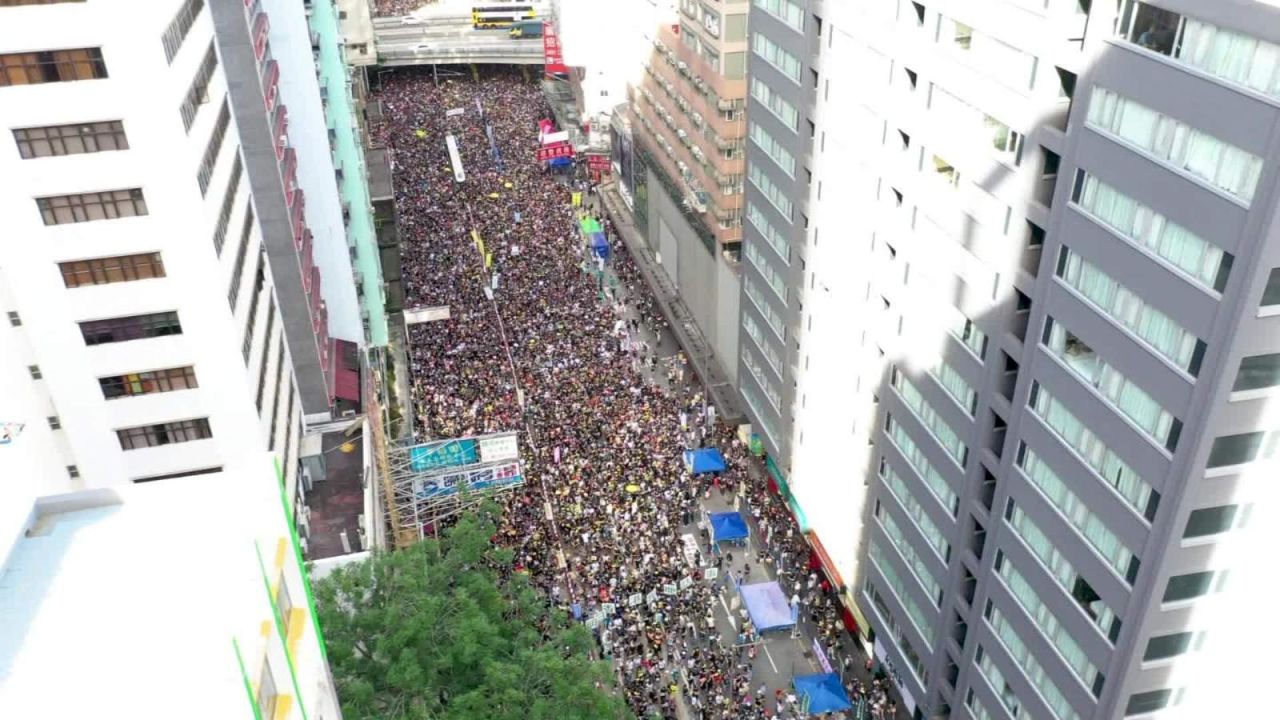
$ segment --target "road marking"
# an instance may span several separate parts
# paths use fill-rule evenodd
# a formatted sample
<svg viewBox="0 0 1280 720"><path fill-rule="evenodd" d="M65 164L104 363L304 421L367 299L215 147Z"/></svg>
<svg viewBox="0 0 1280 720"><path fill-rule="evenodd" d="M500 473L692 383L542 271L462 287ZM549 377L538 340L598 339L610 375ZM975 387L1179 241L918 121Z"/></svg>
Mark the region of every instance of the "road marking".
<svg viewBox="0 0 1280 720"><path fill-rule="evenodd" d="M729 608L722 593L719 597L720 602L732 627L737 631L737 625L732 613Z"/></svg>
<svg viewBox="0 0 1280 720"><path fill-rule="evenodd" d="M778 671L777 667L769 651L768 645L766 642L764 645L764 652L774 672L777 673Z"/></svg>

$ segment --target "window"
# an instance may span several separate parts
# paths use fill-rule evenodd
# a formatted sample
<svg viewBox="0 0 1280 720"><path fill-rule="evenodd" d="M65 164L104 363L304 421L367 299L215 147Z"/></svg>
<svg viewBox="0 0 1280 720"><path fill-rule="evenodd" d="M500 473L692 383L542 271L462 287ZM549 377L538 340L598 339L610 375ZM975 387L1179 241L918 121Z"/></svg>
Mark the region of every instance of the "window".
<svg viewBox="0 0 1280 720"><path fill-rule="evenodd" d="M1018 464L1023 473L1061 515L1113 569L1116 574L1131 584L1136 577L1138 559L1072 489L1057 473L1024 442L1019 445Z"/></svg>
<svg viewBox="0 0 1280 720"><path fill-rule="evenodd" d="M238 249L231 273L230 285L228 293L228 298L233 314L236 309L241 282L250 241L250 237L253 227L254 217L252 205L246 207L246 213Z"/></svg>
<svg viewBox="0 0 1280 720"><path fill-rule="evenodd" d="M1208 288L1220 292L1224 290L1233 261L1233 256L1103 182L1096 177L1079 171L1073 191L1073 201L1077 207L1142 250L1160 258Z"/></svg>
<svg viewBox="0 0 1280 720"><path fill-rule="evenodd" d="M1280 268L1273 268L1269 274L1260 305L1264 307L1270 306L1280 305Z"/></svg>
<svg viewBox="0 0 1280 720"><path fill-rule="evenodd" d="M1127 501L1133 509L1149 521L1153 519L1160 495L1135 472L1129 465L1059 401L1037 383L1033 385L1029 402L1038 417L1100 477Z"/></svg>
<svg viewBox="0 0 1280 720"><path fill-rule="evenodd" d="M767 342L761 329L750 314L743 313L743 327L778 375L782 377L782 358L780 353L775 349L773 345Z"/></svg>
<svg viewBox="0 0 1280 720"><path fill-rule="evenodd" d="M1044 339L1047 349L1133 423L1171 452L1175 450L1181 429L1181 421L1161 405L1134 381L1121 373L1108 363L1081 339L1065 328L1061 323L1049 318L1046 322Z"/></svg>
<svg viewBox="0 0 1280 720"><path fill-rule="evenodd" d="M79 324L85 344L90 346L102 344L182 334L182 329L176 312L164 312L83 322Z"/></svg>
<svg viewBox="0 0 1280 720"><path fill-rule="evenodd" d="M889 513L881 505L877 504L877 517L884 532L910 572L924 590L925 595L929 597L935 606L941 606L943 594L942 586L936 580L921 557L916 553L900 527ZM871 559L882 568L887 566L889 561L877 540L873 538L869 543L868 554Z"/></svg>
<svg viewBox="0 0 1280 720"><path fill-rule="evenodd" d="M1090 661L1083 648L1039 595L1032 582L1014 567L1013 561L1002 552L998 552L995 567L1010 592L1031 620L1086 686L1093 688L1100 675L1097 667Z"/></svg>
<svg viewBox="0 0 1280 720"><path fill-rule="evenodd" d="M59 416L47 416L47 422L51 430L61 429L61 424Z"/></svg>
<svg viewBox="0 0 1280 720"><path fill-rule="evenodd" d="M778 257L786 264L790 264L789 244L785 236L770 224L762 211L748 200L745 205L745 216L747 220L771 246Z"/></svg>
<svg viewBox="0 0 1280 720"><path fill-rule="evenodd" d="M994 662L989 654L985 653L984 649L980 644L975 655L975 659L979 672L994 691L1012 716L1017 717L1023 714L1021 702L1012 687Z"/></svg>
<svg viewBox="0 0 1280 720"><path fill-rule="evenodd" d="M248 364L253 341L257 310L261 295L264 288L265 278L265 248L260 246L258 254L254 285L251 292L250 303L247 314L246 325L242 342L242 355L247 366Z"/></svg>
<svg viewBox="0 0 1280 720"><path fill-rule="evenodd" d="M1009 653L1021 671L1039 692L1054 715L1061 720L1081 720L1069 701L1055 682L1001 611L988 601L985 615L996 636Z"/></svg>
<svg viewBox="0 0 1280 720"><path fill-rule="evenodd" d="M81 475L77 465L67 465L66 468L70 479L79 479Z"/></svg>
<svg viewBox="0 0 1280 720"><path fill-rule="evenodd" d="M1059 543L1052 539L1010 498L1006 504L1005 517L1008 524L1054 579L1069 592L1086 615L1114 642L1118 634L1120 620L1060 550Z"/></svg>
<svg viewBox="0 0 1280 720"><path fill-rule="evenodd" d="M100 47L63 50L0 54L0 87L108 78Z"/></svg>
<svg viewBox="0 0 1280 720"><path fill-rule="evenodd" d="M760 426L769 440L778 446L778 440L779 436L776 429L773 424L763 412L763 407L755 393L748 387L744 385L740 387L740 392L747 404L754 413L754 419Z"/></svg>
<svg viewBox="0 0 1280 720"><path fill-rule="evenodd" d="M1243 33L1219 27L1142 2L1127 0L1118 28L1121 37L1130 42L1221 79L1263 94L1280 98L1280 46Z"/></svg>
<svg viewBox="0 0 1280 720"><path fill-rule="evenodd" d="M1211 592L1213 587L1215 572L1211 571L1204 571L1173 576L1169 578L1161 601L1167 603L1188 600L1203 596Z"/></svg>
<svg viewBox="0 0 1280 720"><path fill-rule="evenodd" d="M743 283L744 291L748 298L764 318L775 334L781 340L785 340L785 319L765 299L762 292L750 278L746 278Z"/></svg>
<svg viewBox="0 0 1280 720"><path fill-rule="evenodd" d="M884 562L884 555L876 551L878 547L873 540L869 547L869 555L873 564L877 568L887 581L891 592L905 609L909 619L925 642L927 647L931 648L932 626L929 613L919 606L908 592L907 587L891 563Z"/></svg>
<svg viewBox="0 0 1280 720"><path fill-rule="evenodd" d="M941 361L929 372L939 384L965 411L968 415L972 416L976 410L977 394L961 374L945 361Z"/></svg>
<svg viewBox="0 0 1280 720"><path fill-rule="evenodd" d="M184 129L189 132L193 124L200 106L208 102L208 86L217 66L217 57L213 42L211 41L204 57L194 77L180 106L180 112L184 125Z"/></svg>
<svg viewBox="0 0 1280 720"><path fill-rule="evenodd" d="M1190 632L1182 632L1150 637L1143 656L1143 661L1153 661L1171 658L1188 652L1191 648L1194 634Z"/></svg>
<svg viewBox="0 0 1280 720"><path fill-rule="evenodd" d="M1129 143L1166 164L1237 198L1247 204L1252 198L1262 171L1262 159L1244 150L1101 87L1095 86L1088 111L1088 123L1096 130Z"/></svg>
<svg viewBox="0 0 1280 720"><path fill-rule="evenodd" d="M759 165L754 163L749 166L748 177L752 184L756 186L776 209L790 222L793 217L793 208L792 201L783 188L776 186L768 176L760 169Z"/></svg>
<svg viewBox="0 0 1280 720"><path fill-rule="evenodd" d="M198 388L198 384L193 366L180 367L103 377L98 379L104 398L108 400L126 397Z"/></svg>
<svg viewBox="0 0 1280 720"><path fill-rule="evenodd" d="M973 142L987 144L995 150L998 158L1015 166L1019 161L1018 157L1022 142L1022 135L998 119L987 114L936 84L931 82L928 103L929 111L938 117L938 122L962 133Z"/></svg>
<svg viewBox="0 0 1280 720"><path fill-rule="evenodd" d="M895 367L891 372L893 386L905 403L961 468L965 467L969 450L960 437L926 400L920 392L901 370Z"/></svg>
<svg viewBox="0 0 1280 720"><path fill-rule="evenodd" d="M137 216L146 216L148 212L142 190L138 188L36 198L37 205L45 225L58 225Z"/></svg>
<svg viewBox="0 0 1280 720"><path fill-rule="evenodd" d="M966 51L971 49L973 37L973 28L960 22L952 21L950 24L952 29L951 34L951 42L960 49Z"/></svg>
<svg viewBox="0 0 1280 720"><path fill-rule="evenodd" d="M1159 354L1193 377L1197 376L1207 348L1206 344L1167 315L1151 306L1136 294L1064 245L1058 259L1056 274L1063 282L1099 308L1111 319L1131 332Z"/></svg>
<svg viewBox="0 0 1280 720"><path fill-rule="evenodd" d="M213 242L216 253L220 258L225 241L231 215L242 172L242 160L238 148L235 153L235 157L227 187L225 191L213 238Z"/></svg>
<svg viewBox="0 0 1280 720"><path fill-rule="evenodd" d="M1174 702L1174 691L1167 689L1162 689L1131 694L1124 711L1126 717L1151 713L1164 709Z"/></svg>
<svg viewBox="0 0 1280 720"><path fill-rule="evenodd" d="M1182 538L1198 538L1221 533L1231 530L1235 524L1239 506L1232 504L1198 509L1191 511Z"/></svg>
<svg viewBox="0 0 1280 720"><path fill-rule="evenodd" d="M762 33L752 33L752 51L793 81L799 84L801 79L801 64L800 60L783 50Z"/></svg>
<svg viewBox="0 0 1280 720"><path fill-rule="evenodd" d="M202 196L206 194L223 140L229 125L230 118L228 101L224 99L221 109L207 145L198 171L197 178Z"/></svg>
<svg viewBox="0 0 1280 720"><path fill-rule="evenodd" d="M795 157L779 143L760 126L752 121L749 125L749 137L759 147L790 177L795 178Z"/></svg>
<svg viewBox="0 0 1280 720"><path fill-rule="evenodd" d="M293 606L292 602L284 574L282 573L278 579L277 588L275 596L275 608L280 620L282 626L284 637L289 637L289 628Z"/></svg>
<svg viewBox="0 0 1280 720"><path fill-rule="evenodd" d="M19 313L15 311L8 311L7 314L9 324L14 327L19 327L23 324Z"/></svg>
<svg viewBox="0 0 1280 720"><path fill-rule="evenodd" d="M743 246L743 254L751 266L756 269L769 285L784 306L788 304L788 296L786 280L784 276L773 268L764 257L763 253L751 242L745 242Z"/></svg>
<svg viewBox="0 0 1280 720"><path fill-rule="evenodd" d="M146 253L141 254L62 262L58 264L66 287L71 288L157 278L162 278L166 276L160 253Z"/></svg>
<svg viewBox="0 0 1280 720"><path fill-rule="evenodd" d="M29 365L28 369L30 376L33 380L37 380L42 379L43 376L40 367L37 365Z"/></svg>
<svg viewBox="0 0 1280 720"><path fill-rule="evenodd" d="M269 445L269 451L275 451L277 430L281 412L281 393L284 383L285 351L285 343L283 335L278 345L275 380L272 403L273 410L268 439Z"/></svg>
<svg viewBox="0 0 1280 720"><path fill-rule="evenodd" d="M14 129L13 133L20 155L23 159L122 150L129 148L121 120Z"/></svg>
<svg viewBox="0 0 1280 720"><path fill-rule="evenodd" d="M802 6L792 0L752 0L754 5L780 20L793 29L799 32L803 32L804 22L804 10Z"/></svg>
<svg viewBox="0 0 1280 720"><path fill-rule="evenodd" d="M259 717L264 718L274 718L278 699L277 692L272 677L270 662L264 660L264 663L256 694Z"/></svg>
<svg viewBox="0 0 1280 720"><path fill-rule="evenodd" d="M224 469L220 465L211 467L201 468L158 475L140 477L131 479L133 483L141 483L173 479L219 473Z"/></svg>
<svg viewBox="0 0 1280 720"><path fill-rule="evenodd" d="M942 315L946 321L948 331L967 348L980 360L983 358L987 344L987 335L978 328L976 324L955 307L948 304L943 311Z"/></svg>
<svg viewBox="0 0 1280 720"><path fill-rule="evenodd" d="M1033 87L1038 60L1035 56L1003 42L966 24L944 16L939 16L937 42L951 45L964 62L988 72L999 81L1014 90L1024 92Z"/></svg>
<svg viewBox="0 0 1280 720"><path fill-rule="evenodd" d="M891 416L887 416L885 432L917 473L934 496L953 518L957 514L959 506L959 497L945 479L931 464L922 450L901 424L895 421Z"/></svg>
<svg viewBox="0 0 1280 720"><path fill-rule="evenodd" d="M923 535L940 559L947 563L950 557L950 544L943 533L909 489L905 481L892 467L886 458L882 457L879 466L879 474L890 493L904 509L919 531Z"/></svg>
<svg viewBox="0 0 1280 720"><path fill-rule="evenodd" d="M265 393L265 385L270 356L270 348L274 327L276 312L274 296L269 298L267 314L267 321L264 336L263 349L260 361L260 366L255 403L257 409L261 414Z"/></svg>
<svg viewBox="0 0 1280 720"><path fill-rule="evenodd" d="M1280 384L1280 354L1266 354L1243 358L1232 391L1243 391L1269 388Z"/></svg>
<svg viewBox="0 0 1280 720"><path fill-rule="evenodd" d="M1280 440L1280 432L1267 433L1258 431L1247 433L1216 437L1214 441L1207 464L1208 468L1242 465L1260 459L1269 459L1275 455L1277 445Z"/></svg>
<svg viewBox="0 0 1280 720"><path fill-rule="evenodd" d="M169 422L116 430L121 449L125 451L200 440L212 437L208 420L204 418Z"/></svg>
<svg viewBox="0 0 1280 720"><path fill-rule="evenodd" d="M776 93L765 83L757 78L752 77L750 83L751 95L774 115L793 131L798 130L798 113L795 107L780 95Z"/></svg>
<svg viewBox="0 0 1280 720"><path fill-rule="evenodd" d="M960 174L952 164L943 158L935 154L931 156L932 168L937 177L943 181L946 185L953 187L958 187L960 182Z"/></svg>
<svg viewBox="0 0 1280 720"><path fill-rule="evenodd" d="M162 42L165 52L167 62L172 63L190 29L199 15L204 6L204 0L186 0L178 12L170 22L162 36Z"/></svg>

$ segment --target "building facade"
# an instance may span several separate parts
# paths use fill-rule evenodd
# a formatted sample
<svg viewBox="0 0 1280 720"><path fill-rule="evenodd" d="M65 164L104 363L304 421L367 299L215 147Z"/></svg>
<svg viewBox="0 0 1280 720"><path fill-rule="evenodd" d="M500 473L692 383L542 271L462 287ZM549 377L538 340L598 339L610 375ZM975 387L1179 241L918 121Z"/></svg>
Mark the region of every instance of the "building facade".
<svg viewBox="0 0 1280 720"><path fill-rule="evenodd" d="M283 461L289 498L297 496L299 445L305 423L329 421L334 403L334 355L328 320L331 311L354 341L362 338L351 267L302 6L282 4L269 14L262 4L172 0L120 24L118 3L107 2L0 3L0 202L9 236L27 239L0 259L0 296L6 316L0 339L10 350L5 370L34 387L14 421L48 426L58 453L44 458L43 489L49 493L217 472L245 452L273 452Z"/></svg>
<svg viewBox="0 0 1280 720"><path fill-rule="evenodd" d="M812 104L769 66L749 74L769 86L750 94L747 116L773 138L747 147L747 223L743 252L772 264L744 270L744 287L772 304L743 301L740 384L751 417L875 657L888 669L908 711L923 717L1059 718L1171 717L1224 700L1210 670L1221 665L1246 674L1248 661L1222 654L1234 632L1224 613L1233 591L1266 568L1245 540L1275 505L1267 483L1280 427L1271 408L1280 375L1280 333L1273 310L1280 301L1276 115L1280 108L1280 13L1258 4L1177 2L1082 3L1071 0L918 3L907 0L791 3L754 0L750 30L770 36L763 49L814 86ZM779 186L780 149L805 162L813 175L802 198L751 184L754 176ZM796 144L776 119L793 114L778 96L814 125L812 142ZM801 5L796 28L772 20ZM787 278L781 297L768 286L771 271ZM779 383L774 403L759 378ZM787 224L787 202L800 220L799 229ZM1270 628L1252 627L1263 648Z"/></svg>
<svg viewBox="0 0 1280 720"><path fill-rule="evenodd" d="M49 496L36 495L20 470L27 437L18 437L0 458L6 479L0 523L0 572L7 578L0 599L7 621L0 630L0 665L7 680L0 689L0 704L12 713L73 717L127 712L133 718L254 718L260 720L300 720L339 717L340 713L305 569L272 458L264 453L248 453L224 470L179 482L92 489ZM60 692L69 673L82 678L75 692ZM110 585L129 588L128 592L103 592Z"/></svg>
<svg viewBox="0 0 1280 720"><path fill-rule="evenodd" d="M664 22L660 17L643 77L631 91L630 123L635 156L642 166L630 191L636 221L697 329L705 350L696 351L694 361L701 373L719 375L701 368L714 357L718 369L732 380L736 372L737 327L746 131L744 116L746 85L748 3L744 0L713 2L682 0Z"/></svg>

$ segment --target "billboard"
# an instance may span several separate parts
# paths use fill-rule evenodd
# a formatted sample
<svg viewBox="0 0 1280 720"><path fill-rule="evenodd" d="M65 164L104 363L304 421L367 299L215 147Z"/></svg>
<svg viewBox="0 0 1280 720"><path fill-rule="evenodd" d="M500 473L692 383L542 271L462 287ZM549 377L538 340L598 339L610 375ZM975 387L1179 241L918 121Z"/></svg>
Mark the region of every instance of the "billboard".
<svg viewBox="0 0 1280 720"><path fill-rule="evenodd" d="M560 144L543 146L537 150L536 159L541 162L563 157L573 157L574 151L572 146L568 142Z"/></svg>
<svg viewBox="0 0 1280 720"><path fill-rule="evenodd" d="M568 68L564 63L561 45L553 23L549 22L543 22L544 70L546 74L568 74Z"/></svg>
<svg viewBox="0 0 1280 720"><path fill-rule="evenodd" d="M421 500L426 500L451 496L462 490L475 491L499 489L523 483L522 465L519 456L518 433L508 432L485 436L461 438L429 442L407 448L408 464L411 477L413 496Z"/></svg>

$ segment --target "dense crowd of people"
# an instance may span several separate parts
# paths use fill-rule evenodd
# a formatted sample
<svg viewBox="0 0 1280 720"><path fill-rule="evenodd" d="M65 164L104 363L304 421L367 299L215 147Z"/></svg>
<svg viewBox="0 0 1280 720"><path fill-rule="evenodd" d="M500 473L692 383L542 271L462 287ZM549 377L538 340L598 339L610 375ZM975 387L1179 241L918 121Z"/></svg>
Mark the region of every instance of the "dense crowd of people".
<svg viewBox="0 0 1280 720"><path fill-rule="evenodd" d="M579 177L554 173L535 160L540 120L552 116L537 86L515 73L490 70L482 81L433 83L429 72L402 70L385 75L377 99L383 103L383 119L370 130L392 152L407 307L449 305L450 319L409 326L409 338L416 430L420 440L519 430L526 484L510 495L498 541L516 550L516 561L550 597L596 630L602 652L614 659L623 691L639 717L675 718L677 702L683 702L693 718L800 718L800 702L789 685L771 687L753 675L759 640L743 610L731 633L719 599L729 583L777 578L822 638L832 662L847 670L854 664L830 589L809 564L809 550L783 503L748 471L749 452L691 384L692 370L662 332L664 321L633 262L606 217L598 217L611 240L608 266L595 258L577 230L583 213L599 214L592 186ZM713 494L722 502L738 494L759 552L712 554L701 509ZM729 467L722 475L691 477L680 457L684 448L719 446ZM466 180L457 182L446 147L445 136L455 137ZM860 688L849 671L851 692L864 691L888 711L878 686ZM704 531L695 551L681 538ZM581 207L570 201L580 191Z"/></svg>
<svg viewBox="0 0 1280 720"><path fill-rule="evenodd" d="M407 15L424 6L435 4L439 0L374 0L373 5L374 15L380 17L394 17Z"/></svg>

